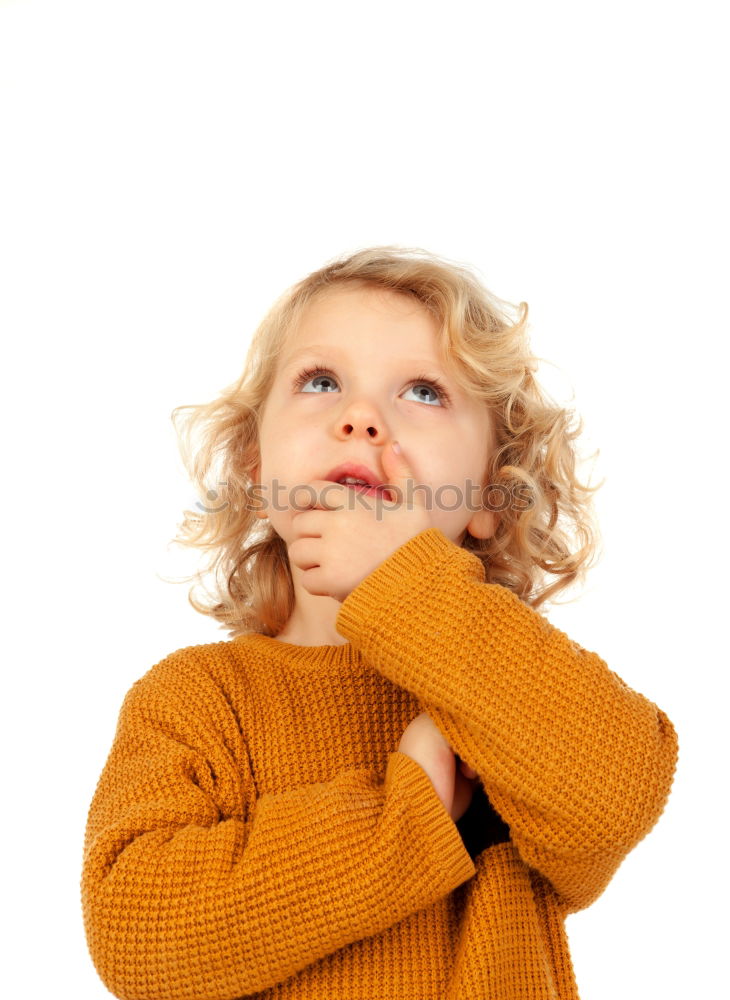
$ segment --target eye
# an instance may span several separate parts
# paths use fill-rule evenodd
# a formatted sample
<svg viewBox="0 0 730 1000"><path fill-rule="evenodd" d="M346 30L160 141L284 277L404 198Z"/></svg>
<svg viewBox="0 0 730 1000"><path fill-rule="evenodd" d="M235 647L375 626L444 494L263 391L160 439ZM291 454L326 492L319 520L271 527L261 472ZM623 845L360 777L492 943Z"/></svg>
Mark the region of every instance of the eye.
<svg viewBox="0 0 730 1000"><path fill-rule="evenodd" d="M324 367L318 367L311 369L305 369L297 375L293 383L293 391L313 391L316 395L334 391L332 386L338 384L336 378L330 370ZM437 378L419 376L411 381L406 391L418 390L419 401L431 406L439 402L442 407L450 406L451 397L444 385ZM304 386L310 382L314 382L318 379L324 379L317 384L322 389L304 390ZM423 387L428 387L436 398L431 400L424 397Z"/></svg>
<svg viewBox="0 0 730 1000"><path fill-rule="evenodd" d="M412 383L406 391L417 390L420 401L429 403L441 401L441 405L448 405L451 400L445 388L438 380L425 378L422 377ZM424 399L423 390L427 386L436 398L435 400Z"/></svg>
<svg viewBox="0 0 730 1000"><path fill-rule="evenodd" d="M325 386L329 383L336 382L330 371L324 368L305 369L298 374L294 381L293 386L294 390L301 390L304 385L316 378L325 378ZM329 392L333 390L327 386L324 391Z"/></svg>

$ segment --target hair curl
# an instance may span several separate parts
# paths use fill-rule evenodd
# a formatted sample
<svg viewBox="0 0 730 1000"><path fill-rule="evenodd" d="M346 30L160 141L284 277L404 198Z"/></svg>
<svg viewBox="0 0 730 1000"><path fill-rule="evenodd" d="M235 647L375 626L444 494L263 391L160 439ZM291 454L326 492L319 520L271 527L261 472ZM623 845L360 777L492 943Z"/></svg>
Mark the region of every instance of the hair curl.
<svg viewBox="0 0 730 1000"><path fill-rule="evenodd" d="M307 305L316 297L344 283L385 288L413 296L438 320L440 349L460 387L483 400L492 412L496 439L484 482L529 499L525 506L511 504L499 513L495 535L479 540L467 534L461 546L475 554L484 564L486 582L504 585L535 610L574 582L582 581L596 558L598 535L592 495L600 486L583 485L576 477L577 454L574 442L583 429L583 421L572 427L574 412L557 405L534 380L538 360L529 350L526 302L516 308L489 293L470 269L421 250L382 245L335 259L283 292L253 334L241 376L210 403L176 407L171 414L184 464L205 503L197 505L203 512L186 510L174 542L210 553L204 568L178 582L202 581L210 573L216 585L206 604L196 599L193 585L188 599L196 611L214 617L234 637L253 631L275 637L293 612L295 596L286 545L268 522L262 524L251 501L252 471L259 462L259 419L274 377L276 361ZM219 504L215 485L226 484L225 503Z"/></svg>

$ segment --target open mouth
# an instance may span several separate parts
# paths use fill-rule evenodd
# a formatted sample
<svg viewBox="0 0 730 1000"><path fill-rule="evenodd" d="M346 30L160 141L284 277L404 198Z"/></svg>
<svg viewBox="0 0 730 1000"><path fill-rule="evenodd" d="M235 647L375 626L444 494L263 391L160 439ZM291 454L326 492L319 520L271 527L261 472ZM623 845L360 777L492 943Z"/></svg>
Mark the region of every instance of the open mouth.
<svg viewBox="0 0 730 1000"><path fill-rule="evenodd" d="M362 481L347 481L353 477L344 477L339 480L337 480L338 484L347 486L352 489L365 495L376 497L383 496L390 498L389 492L382 486L372 486Z"/></svg>
<svg viewBox="0 0 730 1000"><path fill-rule="evenodd" d="M345 485L350 488L362 493L373 496L384 495L386 492L383 487L372 487L361 484L344 483L341 485Z"/></svg>

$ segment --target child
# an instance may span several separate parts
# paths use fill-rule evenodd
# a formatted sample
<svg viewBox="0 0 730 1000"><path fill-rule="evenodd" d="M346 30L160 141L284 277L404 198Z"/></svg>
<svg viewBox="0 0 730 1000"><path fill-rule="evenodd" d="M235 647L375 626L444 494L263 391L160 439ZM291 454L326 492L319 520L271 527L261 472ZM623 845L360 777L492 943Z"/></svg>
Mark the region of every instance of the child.
<svg viewBox="0 0 730 1000"><path fill-rule="evenodd" d="M570 415L539 390L526 340L526 305L516 323L468 270L422 252L383 247L359 252L311 274L279 299L254 335L243 376L210 405L188 408L184 454L207 502L185 516L180 539L209 552L217 589L210 603L190 602L229 629L229 640L179 649L151 668L129 689L88 816L81 889L87 941L99 975L114 994L127 1000L229 1000L244 997L338 1000L577 998L563 921L598 898L629 851L654 827L667 802L677 758L677 734L664 712L545 619L538 606L583 575L595 553L591 490L577 481ZM195 429L204 434L197 452L190 444Z"/></svg>

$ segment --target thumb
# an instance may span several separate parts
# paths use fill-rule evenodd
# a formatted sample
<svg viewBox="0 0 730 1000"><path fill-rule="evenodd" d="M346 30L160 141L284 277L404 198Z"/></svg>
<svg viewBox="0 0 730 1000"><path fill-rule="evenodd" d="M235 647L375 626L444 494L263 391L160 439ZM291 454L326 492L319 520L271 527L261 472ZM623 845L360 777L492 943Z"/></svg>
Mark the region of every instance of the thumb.
<svg viewBox="0 0 730 1000"><path fill-rule="evenodd" d="M478 776L476 770L466 763L465 761L461 760L460 763L460 769L462 773L467 779L473 779Z"/></svg>
<svg viewBox="0 0 730 1000"><path fill-rule="evenodd" d="M415 479L407 459L397 441L392 441L384 450L382 460L387 485L397 489L388 491L391 499L398 503L404 503L407 499L413 502L418 506L425 506L425 501L421 491L415 489ZM410 491L408 487L409 481L412 485Z"/></svg>

